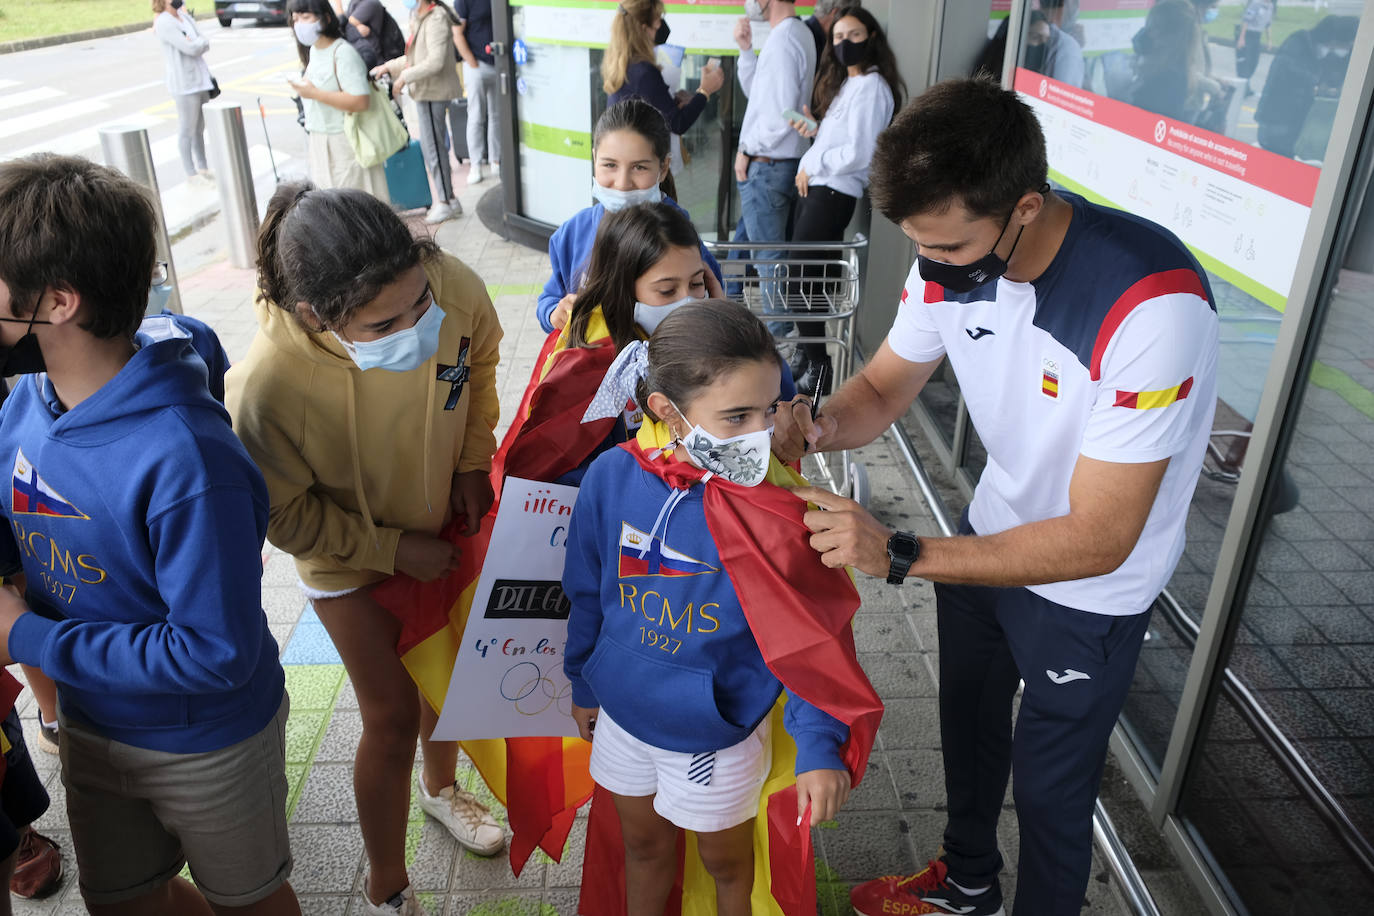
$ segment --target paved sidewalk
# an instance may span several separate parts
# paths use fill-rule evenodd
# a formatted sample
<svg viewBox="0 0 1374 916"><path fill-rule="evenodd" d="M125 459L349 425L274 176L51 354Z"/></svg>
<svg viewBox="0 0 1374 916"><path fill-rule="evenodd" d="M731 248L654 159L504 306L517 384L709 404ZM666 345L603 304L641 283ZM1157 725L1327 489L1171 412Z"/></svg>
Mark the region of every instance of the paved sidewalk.
<svg viewBox="0 0 1374 916"><path fill-rule="evenodd" d="M936 699L937 649L932 588L926 584L895 588L861 575L858 584L865 603L855 623L860 658L888 707L866 779L833 826L816 831L821 914L849 914L848 886L883 874L913 872L937 851L944 824L944 799ZM358 896L366 870L351 784L351 761L361 727L356 700L331 642L297 590L291 560L273 549L264 570L264 604L275 638L282 647L292 705L288 728L291 834L296 865L292 881L307 914L362 913ZM537 853L518 880L512 877L506 854L487 860L468 854L412 806L407 847L413 885L432 914L499 916L573 916L581 877L583 820L579 822L560 865ZM467 214L438 228L438 243L473 267L486 280L506 332L499 381L505 427L527 381L543 337L534 318L535 298L549 271L547 254L509 243L485 229L475 215L477 201L490 182L460 193ZM180 280L185 311L210 323L218 332L232 360L242 358L256 329L252 312L253 272L231 268L222 259ZM885 438L858 453L873 486L872 509L889 524L931 535L937 531L895 447ZM54 804L36 826L62 843L71 872L59 895L46 901L16 901L16 914L82 913L56 758L36 751L32 754L46 779ZM1127 913L1101 864L1096 862L1084 912ZM1005 894L1014 894L1017 838L1009 797L1000 833L1009 870L1002 881ZM37 747L32 697L26 693L20 702L31 747ZM471 770L463 777L484 793Z"/></svg>

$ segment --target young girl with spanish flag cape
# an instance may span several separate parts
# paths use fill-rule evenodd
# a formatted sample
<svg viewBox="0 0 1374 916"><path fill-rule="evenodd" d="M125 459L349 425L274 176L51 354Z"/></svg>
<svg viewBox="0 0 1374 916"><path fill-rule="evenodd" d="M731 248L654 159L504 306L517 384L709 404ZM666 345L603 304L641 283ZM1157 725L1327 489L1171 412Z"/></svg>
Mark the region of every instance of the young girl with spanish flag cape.
<svg viewBox="0 0 1374 916"><path fill-rule="evenodd" d="M808 827L833 817L862 776L883 707L856 660L850 623L859 598L846 572L824 568L808 546L803 503L781 486L801 480L769 454L771 423L780 394L781 364L771 337L760 321L739 304L709 299L682 306L664 319L649 342L632 344L618 356L586 417L593 420L634 392L648 419L635 439L598 457L587 472L571 522L563 583L571 608L565 659L579 730L592 745L590 771L599 788L589 827L581 911L604 914L676 911L732 914L816 912ZM692 830L686 872L680 871L679 832ZM694 873L698 862L714 883L714 895ZM781 717L774 708L784 690L787 696ZM778 741L780 724L793 741Z"/></svg>
<svg viewBox="0 0 1374 916"><path fill-rule="evenodd" d="M502 471L528 479L577 484L590 461L602 452L634 437L642 420L642 412L631 397L596 419L582 419L613 360L629 343L646 339L666 316L685 303L706 297L709 267L701 257L700 238L686 214L668 202L633 205L604 217L598 230L586 280L564 329L549 336L513 425L497 458L498 488ZM783 397L789 400L796 392L790 372L784 368Z"/></svg>
<svg viewBox="0 0 1374 916"><path fill-rule="evenodd" d="M455 782L458 749L456 743L429 741L436 716L417 702L416 688L393 649L402 627L371 591L398 570L419 581L444 580L459 564L459 551L440 532L451 518L454 528L476 534L492 500L490 473L499 407L494 379L502 330L486 290L476 273L425 238L415 238L387 204L355 189L317 189L302 183L281 185L272 197L259 236L259 330L246 358L227 375L227 403L236 432L266 479L270 508L267 537L294 558L301 585L337 648L358 696L363 726L354 766L354 789L369 868L364 912L388 916L421 916L423 909L412 893L405 863L405 834L417 734L422 740L424 761L416 787L421 807L476 853L492 856L504 847L504 832L481 803Z"/></svg>
<svg viewBox="0 0 1374 916"><path fill-rule="evenodd" d="M631 205L603 219L591 257L589 276L566 327L548 336L514 420L493 461L492 482L499 495L504 477L576 484L596 456L634 437L641 423L641 414L629 394L594 420L582 421L614 359L627 345L645 339L670 312L704 294L707 268L700 255L700 239L684 212L668 203ZM517 875L536 847L559 860L577 811L594 789L587 773L587 747L581 740L552 737L462 742L462 746L497 799L506 805L511 829L510 860ZM421 582L400 574L377 587L371 596L403 623L396 651L434 710L443 704L486 551L492 525L485 522L474 535L453 528L445 532L457 548L457 571L437 581ZM790 372L783 366L783 397L795 395Z"/></svg>

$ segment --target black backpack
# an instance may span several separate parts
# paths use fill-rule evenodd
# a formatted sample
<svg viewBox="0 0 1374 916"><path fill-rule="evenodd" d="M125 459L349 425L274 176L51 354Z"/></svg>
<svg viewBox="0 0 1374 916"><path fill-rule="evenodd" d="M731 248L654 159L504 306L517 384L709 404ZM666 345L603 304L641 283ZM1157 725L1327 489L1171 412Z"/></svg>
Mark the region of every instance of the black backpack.
<svg viewBox="0 0 1374 916"><path fill-rule="evenodd" d="M388 11L384 16L379 42L382 61L389 61L405 55L405 37L399 25Z"/></svg>

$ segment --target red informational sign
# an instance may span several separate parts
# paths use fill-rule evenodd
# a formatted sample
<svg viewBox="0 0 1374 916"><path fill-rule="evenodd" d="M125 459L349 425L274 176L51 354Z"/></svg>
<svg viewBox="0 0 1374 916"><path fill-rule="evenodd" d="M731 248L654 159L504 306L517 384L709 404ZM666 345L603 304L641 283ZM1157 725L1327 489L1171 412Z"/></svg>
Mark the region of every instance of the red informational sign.
<svg viewBox="0 0 1374 916"><path fill-rule="evenodd" d="M1276 310L1283 310L1297 265L1298 241L1309 219L1321 169L1220 134L1055 80L1025 68L1017 68L1014 86L1036 113L1045 135L1051 173L1056 181L1095 200L1132 212L1170 228L1191 248L1208 270Z"/></svg>
<svg viewBox="0 0 1374 916"><path fill-rule="evenodd" d="M1180 121L1169 118L1059 82L1024 68L1017 68L1015 88L1044 102L1116 131L1156 145L1198 163L1239 178L1247 183L1308 207L1312 204L1320 172L1318 168Z"/></svg>

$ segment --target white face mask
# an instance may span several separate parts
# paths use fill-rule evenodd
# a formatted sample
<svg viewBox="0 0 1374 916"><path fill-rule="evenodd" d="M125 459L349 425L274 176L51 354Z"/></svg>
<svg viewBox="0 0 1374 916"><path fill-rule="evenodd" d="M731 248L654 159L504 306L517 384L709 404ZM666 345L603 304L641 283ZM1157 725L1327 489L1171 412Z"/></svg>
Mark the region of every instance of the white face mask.
<svg viewBox="0 0 1374 916"><path fill-rule="evenodd" d="M671 303L658 306L649 305L638 301L635 303L634 314L635 323L647 334L652 335L658 326L671 312L688 303L695 301L695 297L690 295Z"/></svg>
<svg viewBox="0 0 1374 916"><path fill-rule="evenodd" d="M604 187L594 180L592 187L592 196L609 212L616 212L628 206L646 203L659 203L662 199L662 193L658 183L647 189L634 189L630 191L623 191L613 188Z"/></svg>
<svg viewBox="0 0 1374 916"><path fill-rule="evenodd" d="M292 28L299 43L308 47L313 46L319 38L321 33L321 26L319 22L297 21Z"/></svg>
<svg viewBox="0 0 1374 916"><path fill-rule="evenodd" d="M769 465L771 440L773 429L771 425L764 429L720 440L697 424L686 435L679 440L697 465L732 483L747 487L757 486L765 479ZM682 411L674 405L684 422L690 422Z"/></svg>
<svg viewBox="0 0 1374 916"><path fill-rule="evenodd" d="M766 21L767 17L762 7L761 0L746 0L744 5L745 9L745 14L750 21L762 22Z"/></svg>
<svg viewBox="0 0 1374 916"><path fill-rule="evenodd" d="M334 334L348 355L361 370L377 368L395 372L406 372L423 366L438 350L440 327L444 319L444 312L431 297L429 305L414 326L371 341L350 342Z"/></svg>

